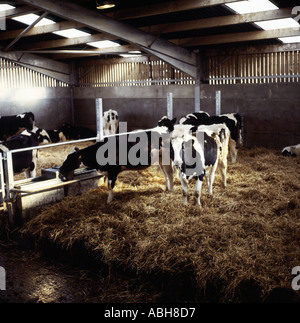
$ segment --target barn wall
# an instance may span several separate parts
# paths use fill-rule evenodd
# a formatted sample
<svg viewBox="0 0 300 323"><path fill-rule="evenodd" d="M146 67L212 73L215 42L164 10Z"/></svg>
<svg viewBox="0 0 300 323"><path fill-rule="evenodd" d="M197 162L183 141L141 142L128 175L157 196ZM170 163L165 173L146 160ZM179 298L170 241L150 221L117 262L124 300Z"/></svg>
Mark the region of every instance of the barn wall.
<svg viewBox="0 0 300 323"><path fill-rule="evenodd" d="M215 92L221 89L222 99L222 113L237 112L244 116L244 138L246 147L261 146L279 149L287 145L300 143L300 101L299 84L286 83L278 84L247 84L225 85L201 85L201 109L215 115ZM74 92L74 102L75 124L88 126L96 130L95 119L95 97L103 98L103 107L104 111L111 108L117 110L121 121L128 121L128 130L153 127L162 116L166 115L167 93L172 91L174 100L173 105L174 111L173 116L179 118L183 115L194 111L194 85L170 85L168 86L124 87L110 87L76 88Z"/></svg>
<svg viewBox="0 0 300 323"><path fill-rule="evenodd" d="M158 120L163 116L167 114L167 92L173 92L173 107L174 115L184 115L189 112L194 110L194 86L179 86L172 85L168 86L127 87L83 88L77 88L74 92L74 100L75 124L78 124L96 129L95 120L96 120L95 111L95 98L103 98L103 111L110 109L118 110L120 121L127 121L127 128L130 130L145 128L150 128L156 126Z"/></svg>
<svg viewBox="0 0 300 323"><path fill-rule="evenodd" d="M283 84L256 84L218 85L214 86L204 85L201 94L201 109L206 110L210 113L215 112L215 90L221 90L221 95L222 113L239 112L244 118L244 140L247 147L260 146L279 149L285 146L300 143L300 95L298 83L285 83Z"/></svg>
<svg viewBox="0 0 300 323"><path fill-rule="evenodd" d="M36 121L36 125L42 128L51 129L56 129L66 121L71 122L72 118L71 99L70 88L64 87L51 88L40 87L36 88L24 88L4 89L0 89L0 116L11 115L30 111L35 114Z"/></svg>

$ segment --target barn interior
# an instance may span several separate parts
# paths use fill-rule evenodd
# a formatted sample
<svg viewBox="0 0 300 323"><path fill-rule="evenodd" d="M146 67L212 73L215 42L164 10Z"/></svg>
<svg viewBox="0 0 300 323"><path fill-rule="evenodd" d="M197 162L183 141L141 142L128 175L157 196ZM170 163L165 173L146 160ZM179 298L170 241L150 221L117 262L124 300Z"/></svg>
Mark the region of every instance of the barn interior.
<svg viewBox="0 0 300 323"><path fill-rule="evenodd" d="M153 128L162 116L167 115L168 95L172 93L172 116L178 120L186 114L201 110L213 115L220 113L239 113L243 118L243 149L237 164L229 166L229 187L226 192L226 202L218 182L216 199L211 200L204 190L204 208L200 211L194 206L181 210L177 200L181 200L181 187L178 181L174 197L164 192L162 179L156 170L143 173L152 182L135 173L121 178L117 201L110 207L104 206L107 190L101 186L91 193L93 207L99 211L89 210L81 198L68 198L37 216L18 232L18 239L22 236L22 245L42 245L42 252L58 258L77 253L104 266L102 283L108 288L114 274L116 283L114 291L79 299L91 302L155 302L159 301L220 302L239 302L271 300L270 292L274 292L275 301L300 301L291 286L290 271L298 265L296 255L299 250L299 214L300 208L298 159L282 160L281 148L300 143L300 98L299 91L300 69L300 54L299 1L293 0L248 1L226 0L189 1L177 0L115 0L113 7L101 8L101 0L24 0L20 1L0 0L0 116L10 115L32 111L40 128L58 129L64 122L97 130L96 99L103 99L103 110L113 109L118 112L120 121L127 122L128 130ZM188 262L183 254L176 260L162 246L176 244L176 253L184 252L184 245L191 237L183 238L183 226L203 225L203 232L198 231L201 254L194 258L190 249L197 248L197 244L189 246ZM187 284L193 295L182 294L171 284L174 278L180 281L179 288ZM21 301L17 298L0 290L0 302ZM7 240L7 223L1 222L3 245L16 245ZM65 159L67 152L56 149L60 154L46 167L51 167ZM212 220L224 227L223 235L215 236ZM78 239L72 237L76 226L92 238L88 241L77 231ZM214 249L213 242L205 241L204 233L222 241ZM130 229L141 234L142 240L125 235L125 231ZM132 294L121 291L119 296L112 296L123 283ZM36 294L29 301L48 301L52 299ZM92 216L84 219L78 214L88 209ZM242 242L243 238L250 245L256 245L252 253ZM228 231L235 226L244 233L240 238L238 230ZM64 296L64 302L72 302L75 298ZM70 205L77 208L74 214L68 212ZM107 242L106 248L98 243L100 238ZM70 224L70 237L63 229ZM134 258L129 252L130 247L138 255ZM169 235L173 227L179 236ZM144 233L148 231L154 234L148 239ZM159 240L165 234L169 234L168 240ZM0 254L0 267L6 258ZM93 224L105 230L92 229ZM155 250L161 250L162 254L155 256ZM7 247L3 247L3 255L7 255ZM136 204L129 206L130 197ZM57 294L52 300L60 302ZM168 205L171 198L174 208ZM246 200L251 201L249 205L243 204ZM144 220L148 227L141 227ZM261 189L262 195L254 194ZM278 181L286 176L284 183ZM201 267L196 261L206 264ZM197 216L202 220L196 224ZM81 204L75 206L75 199ZM264 277L262 267L267 271ZM100 288L94 294L100 293Z"/></svg>
<svg viewBox="0 0 300 323"><path fill-rule="evenodd" d="M36 114L40 128L55 129L66 122L95 128L95 98L104 98L104 110L115 109L120 112L120 120L127 121L129 130L153 127L166 112L166 93L173 93L174 116L179 117L199 109L214 114L216 91L221 91L222 113L238 112L245 118L244 133L247 147L260 146L279 149L283 146L297 144L299 140L298 88L299 76L299 25L293 10L297 5L297 1L272 1L273 7L266 11L262 4L254 4L254 12L239 14L231 8L236 1L189 1L185 3L178 1L117 1L116 6L110 9L98 10L94 0L81 1L54 2L46 1L1 1L12 6L5 14L1 36L1 99L2 114L31 110ZM264 27L260 23L275 20L289 22L284 28ZM20 22L20 17L34 14L26 24ZM62 36L62 30L69 33Z"/></svg>

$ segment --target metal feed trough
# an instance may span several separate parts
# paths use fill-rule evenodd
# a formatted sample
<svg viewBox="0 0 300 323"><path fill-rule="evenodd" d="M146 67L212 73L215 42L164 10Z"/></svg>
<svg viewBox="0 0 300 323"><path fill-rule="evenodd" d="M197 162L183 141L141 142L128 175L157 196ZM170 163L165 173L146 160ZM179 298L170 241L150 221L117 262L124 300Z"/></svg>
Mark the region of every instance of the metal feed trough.
<svg viewBox="0 0 300 323"><path fill-rule="evenodd" d="M9 225L15 226L17 218L21 222L36 212L36 210L47 204L62 200L67 195L74 195L81 194L89 189L98 187L98 183L99 177L103 177L96 170L80 169L76 170L74 174L74 180L63 182L58 178L59 167L47 169L43 169L40 176L17 181L14 180L13 165L13 154L24 151L54 147L62 145L67 145L94 140L102 140L103 136L102 103L102 99L96 99L97 133L97 137L40 146L18 149L0 153L0 203L4 203L2 207L8 213Z"/></svg>

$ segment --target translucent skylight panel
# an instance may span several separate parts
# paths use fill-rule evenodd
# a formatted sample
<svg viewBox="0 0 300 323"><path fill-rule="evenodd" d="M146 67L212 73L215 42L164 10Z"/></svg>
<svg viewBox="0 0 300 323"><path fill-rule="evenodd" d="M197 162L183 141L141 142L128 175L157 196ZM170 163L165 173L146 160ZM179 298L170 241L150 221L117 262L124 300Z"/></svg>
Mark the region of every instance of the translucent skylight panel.
<svg viewBox="0 0 300 323"><path fill-rule="evenodd" d="M248 1L240 1L226 4L226 6L227 6L235 11L240 14L243 14L257 12L271 10L275 10L280 9L268 0L250 0Z"/></svg>
<svg viewBox="0 0 300 323"><path fill-rule="evenodd" d="M291 18L285 18L281 19L279 19L264 21L256 22L254 23L263 29L266 30L281 29L286 28L299 27L299 25L297 21Z"/></svg>
<svg viewBox="0 0 300 323"><path fill-rule="evenodd" d="M15 7L8 4L0 4L0 12L3 11L14 9L15 9Z"/></svg>
<svg viewBox="0 0 300 323"><path fill-rule="evenodd" d="M300 36L293 36L289 37L284 37L278 39L280 40L284 43L300 43Z"/></svg>
<svg viewBox="0 0 300 323"><path fill-rule="evenodd" d="M126 57L136 57L143 56L138 54L141 54L141 51L129 51L128 54L121 54L119 55L125 58Z"/></svg>
<svg viewBox="0 0 300 323"><path fill-rule="evenodd" d="M39 16L35 14L28 14L24 15L12 18L14 20L18 21L27 25L30 25L39 18ZM42 20L38 22L35 26L40 26L52 24L56 23L54 21L47 18L43 18Z"/></svg>
<svg viewBox="0 0 300 323"><path fill-rule="evenodd" d="M106 41L100 41L86 43L89 45L97 48L104 48L117 47L121 45L117 43L112 41L104 40Z"/></svg>
<svg viewBox="0 0 300 323"><path fill-rule="evenodd" d="M69 29L58 31L53 32L53 33L61 36L67 38L73 38L87 36L92 35L90 34L74 28L71 28Z"/></svg>

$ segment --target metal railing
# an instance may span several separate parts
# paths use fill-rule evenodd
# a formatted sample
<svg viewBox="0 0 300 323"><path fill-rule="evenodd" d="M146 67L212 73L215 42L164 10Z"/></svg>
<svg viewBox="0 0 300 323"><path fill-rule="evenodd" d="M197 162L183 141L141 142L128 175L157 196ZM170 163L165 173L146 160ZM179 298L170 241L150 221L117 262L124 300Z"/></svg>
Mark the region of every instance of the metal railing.
<svg viewBox="0 0 300 323"><path fill-rule="evenodd" d="M13 204L16 198L17 194L33 194L45 191L54 189L74 183L78 182L82 180L91 179L91 177L84 179L75 180L58 183L54 185L49 185L49 187L45 187L40 189L28 191L16 188L15 186L20 182L24 182L24 180L19 181L15 181L14 177L13 164L13 154L21 152L37 150L61 146L66 145L76 144L84 142L93 141L99 141L104 138L103 133L103 122L102 118L103 114L102 103L102 99L96 99L97 132L97 137L93 137L89 138L56 143L10 150L0 153L0 185L1 183L0 191L2 196L3 206L8 213L9 218L9 222L11 225L14 221L14 209ZM100 177L100 175L97 175L92 178Z"/></svg>

